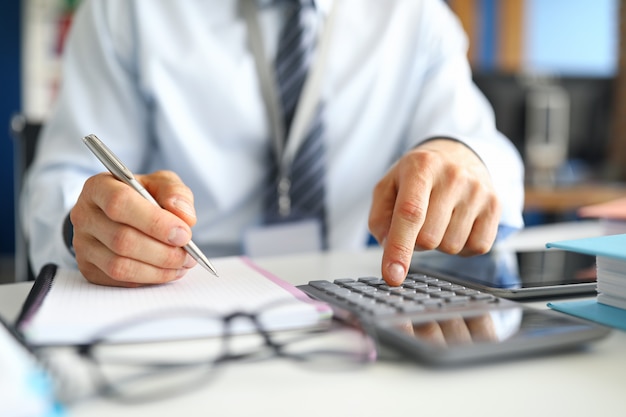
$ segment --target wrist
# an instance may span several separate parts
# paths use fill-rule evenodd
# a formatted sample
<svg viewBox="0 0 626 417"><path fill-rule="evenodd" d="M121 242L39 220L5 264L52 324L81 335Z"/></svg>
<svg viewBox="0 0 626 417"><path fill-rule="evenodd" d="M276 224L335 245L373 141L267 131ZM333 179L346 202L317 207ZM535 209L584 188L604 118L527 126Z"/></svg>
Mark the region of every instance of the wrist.
<svg viewBox="0 0 626 417"><path fill-rule="evenodd" d="M473 155L484 165L482 159L475 150L463 141L453 137L441 136L437 136L426 139L414 147L417 148L429 148L438 151L443 151L450 155L457 154L458 158L469 155Z"/></svg>

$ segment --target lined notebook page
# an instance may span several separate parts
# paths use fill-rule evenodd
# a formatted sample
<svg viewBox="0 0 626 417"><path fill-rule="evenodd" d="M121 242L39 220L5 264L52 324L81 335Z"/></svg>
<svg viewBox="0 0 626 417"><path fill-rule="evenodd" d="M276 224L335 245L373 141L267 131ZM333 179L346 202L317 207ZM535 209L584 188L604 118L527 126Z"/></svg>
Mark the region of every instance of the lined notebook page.
<svg viewBox="0 0 626 417"><path fill-rule="evenodd" d="M236 311L256 311L264 306L284 300L290 306L282 317L276 317L276 328L309 326L320 320L328 319L331 313L328 307L312 302L300 290L259 268L247 258L229 257L211 260L221 276L216 277L198 265L188 272L184 278L171 283L137 288L123 288L99 286L89 283L78 271L58 269L51 288L38 311L22 328L28 340L35 344L54 344L79 343L89 341L100 329L141 315L186 309L206 309L207 313L222 315ZM194 336L215 333L217 329L194 329L191 323L185 331L183 322L164 329L157 327L148 334L133 337L140 339L153 340L175 336L179 337Z"/></svg>

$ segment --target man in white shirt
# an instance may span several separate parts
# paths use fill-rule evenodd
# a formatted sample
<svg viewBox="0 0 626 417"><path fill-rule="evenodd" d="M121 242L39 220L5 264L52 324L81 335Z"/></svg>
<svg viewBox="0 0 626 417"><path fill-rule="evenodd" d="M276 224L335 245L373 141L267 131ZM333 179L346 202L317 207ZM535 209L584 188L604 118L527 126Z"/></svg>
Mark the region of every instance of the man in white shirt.
<svg viewBox="0 0 626 417"><path fill-rule="evenodd" d="M46 261L77 268L93 283L130 286L178 279L195 263L181 247L192 238L209 257L243 253L242 240L250 230L263 225L263 196L269 179L268 156L272 147L272 128L251 43L260 36L264 46L262 54L269 67L276 53L285 4L259 0L184 1L152 0L85 0L76 14L65 50L62 83L53 113L43 131L22 199L25 231L30 243L31 262L37 271ZM443 2L431 0L316 0L320 38L314 62L323 61L318 99L324 103L324 138L327 155L325 207L328 249L355 249L367 246L369 231L384 248L380 274L390 283L399 284L405 277L413 250L433 249L470 256L489 250L499 232L522 227L523 171L521 160L513 145L496 130L492 110L472 82L466 57L467 41L456 18ZM113 179L83 144L81 137L94 132L130 167L163 208L155 207L123 183ZM249 17L242 12L247 1L254 3L258 34L252 31ZM74 238L63 242L63 224Z"/></svg>

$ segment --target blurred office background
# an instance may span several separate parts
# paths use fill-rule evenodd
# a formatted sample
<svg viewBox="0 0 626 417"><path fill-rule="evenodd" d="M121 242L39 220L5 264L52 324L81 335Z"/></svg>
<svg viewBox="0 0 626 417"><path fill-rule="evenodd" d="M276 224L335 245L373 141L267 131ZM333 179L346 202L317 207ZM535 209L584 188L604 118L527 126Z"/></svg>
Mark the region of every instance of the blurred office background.
<svg viewBox="0 0 626 417"><path fill-rule="evenodd" d="M622 137L614 115L620 111L619 72L620 5L623 0L449 0L449 5L459 17L470 39L469 55L476 82L494 106L498 126L515 144L522 154L528 170L526 220L531 224L571 218L574 208L584 203L625 195L626 137ZM19 211L14 196L19 187L19 177L25 149L24 136L33 136L49 111L61 74L59 62L64 36L71 24L71 17L80 0L22 0L4 2L0 8L0 51L2 55L0 109L0 176L2 195L0 202L0 282L14 281L16 274L23 274L22 266L13 261L16 255L23 257L19 232L16 233L16 215Z"/></svg>

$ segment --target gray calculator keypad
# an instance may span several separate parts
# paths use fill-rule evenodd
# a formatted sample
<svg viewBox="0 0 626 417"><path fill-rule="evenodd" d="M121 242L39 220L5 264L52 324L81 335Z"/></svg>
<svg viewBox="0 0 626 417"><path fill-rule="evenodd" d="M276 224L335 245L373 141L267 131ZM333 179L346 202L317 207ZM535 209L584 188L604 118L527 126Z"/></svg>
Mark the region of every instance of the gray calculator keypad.
<svg viewBox="0 0 626 417"><path fill-rule="evenodd" d="M315 280L309 282L309 286L315 288L321 296L322 300L361 314L377 316L420 313L420 312L462 307L470 307L474 304L495 303L500 300L496 296L449 282L445 280L421 274L409 274L401 286L393 287L386 284L381 278L375 277L347 278L337 279L332 282L327 280Z"/></svg>

